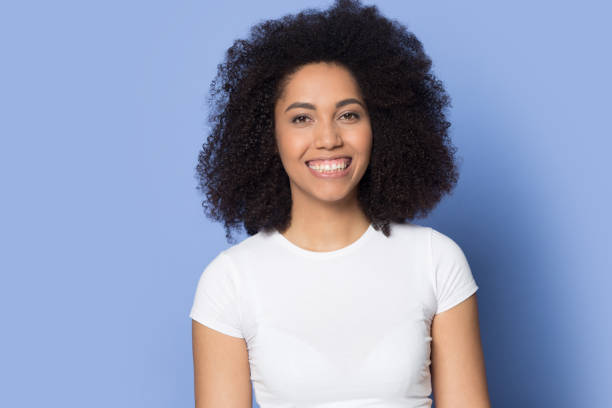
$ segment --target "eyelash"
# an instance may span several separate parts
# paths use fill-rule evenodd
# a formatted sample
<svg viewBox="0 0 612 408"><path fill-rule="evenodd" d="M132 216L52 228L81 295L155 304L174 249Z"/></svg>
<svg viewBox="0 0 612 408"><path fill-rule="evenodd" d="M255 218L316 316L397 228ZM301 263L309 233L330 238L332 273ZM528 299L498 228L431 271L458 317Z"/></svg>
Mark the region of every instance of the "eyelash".
<svg viewBox="0 0 612 408"><path fill-rule="evenodd" d="M347 115L352 115L356 118L354 119L359 119L360 117L360 115L358 113L354 112L346 112L340 117L343 117ZM296 119L300 118L309 117L306 115L298 115L292 119L292 123L297 123L295 124L304 123L300 121L296 121Z"/></svg>

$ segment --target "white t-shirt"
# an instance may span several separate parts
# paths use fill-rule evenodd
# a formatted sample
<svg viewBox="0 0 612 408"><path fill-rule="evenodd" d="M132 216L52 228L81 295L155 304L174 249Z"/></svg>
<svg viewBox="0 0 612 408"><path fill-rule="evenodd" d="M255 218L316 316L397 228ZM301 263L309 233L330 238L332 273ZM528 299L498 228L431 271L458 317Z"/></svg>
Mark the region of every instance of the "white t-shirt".
<svg viewBox="0 0 612 408"><path fill-rule="evenodd" d="M190 317L211 328L231 336L244 338L247 344L252 382L257 403L263 408L315 407L324 408L358 407L411 408L431 406L430 347L431 343L430 328L433 317L465 300L478 289L465 256L461 249L452 239L430 227L393 223L390 238L370 226L360 238L344 248L327 252L310 251L297 246L276 231L272 233L260 232L221 252L205 268L198 282Z"/></svg>

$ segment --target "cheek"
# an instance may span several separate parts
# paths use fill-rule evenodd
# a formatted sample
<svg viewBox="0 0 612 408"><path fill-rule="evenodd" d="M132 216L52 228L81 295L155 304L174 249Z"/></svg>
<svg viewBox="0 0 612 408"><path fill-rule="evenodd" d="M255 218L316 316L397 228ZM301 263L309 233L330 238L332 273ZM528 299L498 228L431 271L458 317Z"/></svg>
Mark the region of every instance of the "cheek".
<svg viewBox="0 0 612 408"><path fill-rule="evenodd" d="M371 131L369 127L367 127L358 132L353 140L353 144L356 150L358 150L361 155L369 157L371 151L372 145L372 135Z"/></svg>
<svg viewBox="0 0 612 408"><path fill-rule="evenodd" d="M285 167L293 167L298 166L302 156L308 147L305 143L305 139L298 137L300 135L279 132L276 136L276 142L279 155Z"/></svg>

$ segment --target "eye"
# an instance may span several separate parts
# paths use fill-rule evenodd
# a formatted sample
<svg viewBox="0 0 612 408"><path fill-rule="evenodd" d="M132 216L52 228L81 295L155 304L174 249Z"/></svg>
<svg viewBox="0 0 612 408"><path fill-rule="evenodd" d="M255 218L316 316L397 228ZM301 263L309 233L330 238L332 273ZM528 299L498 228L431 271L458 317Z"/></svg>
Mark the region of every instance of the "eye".
<svg viewBox="0 0 612 408"><path fill-rule="evenodd" d="M304 115L298 115L294 117L291 122L299 124L300 123L302 123L306 120L302 120L308 118L308 116Z"/></svg>
<svg viewBox="0 0 612 408"><path fill-rule="evenodd" d="M348 112L344 114L340 117L347 117L347 115L352 115L354 119L359 119L360 115L358 113L354 112ZM349 117L348 117L349 120L353 118Z"/></svg>

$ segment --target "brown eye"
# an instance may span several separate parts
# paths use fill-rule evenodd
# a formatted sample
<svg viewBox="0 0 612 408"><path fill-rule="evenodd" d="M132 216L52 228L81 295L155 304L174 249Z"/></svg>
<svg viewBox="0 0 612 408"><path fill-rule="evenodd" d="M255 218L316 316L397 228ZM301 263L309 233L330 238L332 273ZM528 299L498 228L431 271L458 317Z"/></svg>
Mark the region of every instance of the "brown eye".
<svg viewBox="0 0 612 408"><path fill-rule="evenodd" d="M305 115L298 115L292 119L292 123L303 123L303 119L302 121L301 119L309 118Z"/></svg>
<svg viewBox="0 0 612 408"><path fill-rule="evenodd" d="M358 119L360 117L359 114L358 114L354 112L348 112L344 114L340 117L346 117L347 115L351 116L350 115L354 116L351 118L352 117L348 117L349 120L355 118L353 119Z"/></svg>

